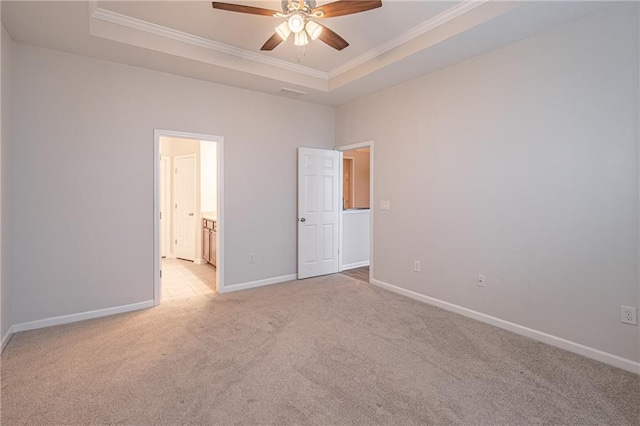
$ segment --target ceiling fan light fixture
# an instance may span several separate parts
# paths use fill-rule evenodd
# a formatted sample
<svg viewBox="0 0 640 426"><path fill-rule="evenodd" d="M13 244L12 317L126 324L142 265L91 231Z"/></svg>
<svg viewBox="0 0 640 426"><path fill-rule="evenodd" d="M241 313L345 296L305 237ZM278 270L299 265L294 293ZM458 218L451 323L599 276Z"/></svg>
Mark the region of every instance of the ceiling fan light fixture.
<svg viewBox="0 0 640 426"><path fill-rule="evenodd" d="M306 25L306 31L309 35L309 36L312 40L316 40L321 35L323 28L322 26L317 23L313 21L308 21Z"/></svg>
<svg viewBox="0 0 640 426"><path fill-rule="evenodd" d="M304 30L305 26L305 17L300 13L294 13L288 20L288 24L289 28L292 32L297 34Z"/></svg>
<svg viewBox="0 0 640 426"><path fill-rule="evenodd" d="M306 32L302 31L295 34L295 38L294 43L297 46L304 46L308 44L309 44L309 39Z"/></svg>
<svg viewBox="0 0 640 426"><path fill-rule="evenodd" d="M287 39L291 33L288 22L285 21L278 25L275 29L276 33L284 40L288 40Z"/></svg>

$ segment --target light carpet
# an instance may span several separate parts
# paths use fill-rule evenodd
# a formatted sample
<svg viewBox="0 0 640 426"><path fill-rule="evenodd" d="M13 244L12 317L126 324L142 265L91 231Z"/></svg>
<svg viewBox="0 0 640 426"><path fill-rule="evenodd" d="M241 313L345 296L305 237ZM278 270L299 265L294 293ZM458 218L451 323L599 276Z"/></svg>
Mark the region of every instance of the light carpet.
<svg viewBox="0 0 640 426"><path fill-rule="evenodd" d="M621 425L640 424L640 376L633 374L395 294L339 274L228 294L169 301L153 309L15 334L2 355L1 424L25 424L185 424L296 425L447 424L500 425L532 424Z"/></svg>

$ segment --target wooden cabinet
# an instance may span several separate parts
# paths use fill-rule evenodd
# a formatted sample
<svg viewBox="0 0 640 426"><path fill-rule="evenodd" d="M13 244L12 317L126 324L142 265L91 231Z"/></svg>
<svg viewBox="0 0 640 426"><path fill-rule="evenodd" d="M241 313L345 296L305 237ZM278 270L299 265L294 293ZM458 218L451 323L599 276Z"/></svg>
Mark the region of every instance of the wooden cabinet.
<svg viewBox="0 0 640 426"><path fill-rule="evenodd" d="M203 259L215 266L216 266L216 245L217 223L218 222L206 219L203 219L203 239L202 243L203 253L202 255Z"/></svg>

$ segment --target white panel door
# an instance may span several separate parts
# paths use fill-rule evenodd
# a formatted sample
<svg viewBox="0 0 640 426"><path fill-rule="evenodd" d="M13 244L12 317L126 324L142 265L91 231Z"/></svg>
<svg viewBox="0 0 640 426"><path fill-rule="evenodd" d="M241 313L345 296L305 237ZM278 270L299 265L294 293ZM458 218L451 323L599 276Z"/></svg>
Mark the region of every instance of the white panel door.
<svg viewBox="0 0 640 426"><path fill-rule="evenodd" d="M338 151L307 148L298 148L298 279L328 274L337 273L339 268L338 257L339 244L340 186L341 179L340 168L343 153Z"/></svg>
<svg viewBox="0 0 640 426"><path fill-rule="evenodd" d="M188 260L195 260L196 216L195 217L196 199L196 177L195 156L191 155L175 156L174 179L174 193L175 203L174 207L175 219L175 234L174 245L176 257Z"/></svg>

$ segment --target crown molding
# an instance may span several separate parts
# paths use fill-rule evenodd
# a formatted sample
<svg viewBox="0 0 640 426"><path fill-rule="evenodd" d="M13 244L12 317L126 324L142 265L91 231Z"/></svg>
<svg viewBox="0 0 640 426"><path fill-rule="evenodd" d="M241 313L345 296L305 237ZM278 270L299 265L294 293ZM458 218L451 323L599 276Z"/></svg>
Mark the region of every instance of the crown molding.
<svg viewBox="0 0 640 426"><path fill-rule="evenodd" d="M169 28L125 15L97 7L91 13L92 18L134 29L188 44L208 49L217 52L231 55L244 59L287 70L323 80L328 81L328 73L300 65L295 64L282 60L265 56L260 54L202 37Z"/></svg>
<svg viewBox="0 0 640 426"><path fill-rule="evenodd" d="M470 1L463 1L405 32L357 57L334 69L327 73L330 80L376 58L381 55L406 43L438 27L443 25L468 12L488 2L490 0L474 0Z"/></svg>
<svg viewBox="0 0 640 426"><path fill-rule="evenodd" d="M447 23L472 10L486 3L491 0L474 0L461 2L390 40L339 66L328 72L322 71L274 58L199 36L183 32L98 7L96 0L90 0L90 9L92 18L156 35L180 42L270 66L294 72L322 80L327 82L396 48Z"/></svg>

